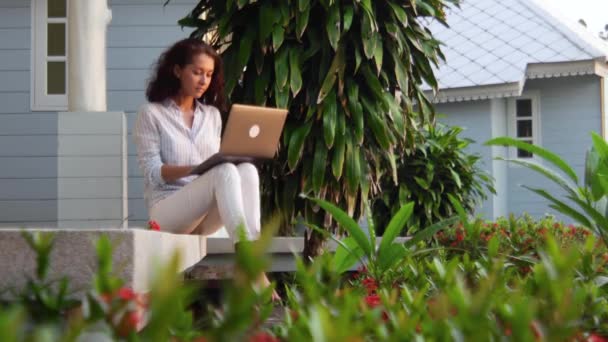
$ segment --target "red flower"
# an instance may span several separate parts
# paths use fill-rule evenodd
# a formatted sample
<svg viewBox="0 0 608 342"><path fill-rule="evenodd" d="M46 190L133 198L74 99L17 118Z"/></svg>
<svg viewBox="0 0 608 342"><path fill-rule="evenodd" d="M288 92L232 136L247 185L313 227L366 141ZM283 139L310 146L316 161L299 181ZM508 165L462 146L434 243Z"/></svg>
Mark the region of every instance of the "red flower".
<svg viewBox="0 0 608 342"><path fill-rule="evenodd" d="M464 240L464 233L460 231L457 231L456 234L456 239L459 243L460 242Z"/></svg>
<svg viewBox="0 0 608 342"><path fill-rule="evenodd" d="M364 279L363 279L362 283L365 288L366 288L368 293L371 293L377 290L378 286L375 280L376 279L370 278L372 277L368 277Z"/></svg>
<svg viewBox="0 0 608 342"><path fill-rule="evenodd" d="M598 335L591 333L587 340L589 342L608 342L608 338L603 336Z"/></svg>
<svg viewBox="0 0 608 342"><path fill-rule="evenodd" d="M124 337L128 335L132 332L138 331L141 327L139 326L141 322L141 314L136 311L130 311L125 313L120 322L117 328L118 336Z"/></svg>
<svg viewBox="0 0 608 342"><path fill-rule="evenodd" d="M379 306L381 303L380 297L376 294L371 294L365 297L365 301L368 306L372 308Z"/></svg>
<svg viewBox="0 0 608 342"><path fill-rule="evenodd" d="M151 219L148 223L148 225L149 229L155 231L159 231L161 230L160 226L156 221L152 220Z"/></svg>
<svg viewBox="0 0 608 342"><path fill-rule="evenodd" d="M137 298L137 294L130 288L126 287L123 287L119 289L117 293L118 297L126 301L134 300Z"/></svg>
<svg viewBox="0 0 608 342"><path fill-rule="evenodd" d="M249 342L279 342L279 339L272 335L268 333L264 332L259 332L254 335L250 337Z"/></svg>
<svg viewBox="0 0 608 342"><path fill-rule="evenodd" d="M536 321L532 321L530 324L530 328L534 334L535 340L540 341L538 340L543 340L543 333L541 329L540 324Z"/></svg>

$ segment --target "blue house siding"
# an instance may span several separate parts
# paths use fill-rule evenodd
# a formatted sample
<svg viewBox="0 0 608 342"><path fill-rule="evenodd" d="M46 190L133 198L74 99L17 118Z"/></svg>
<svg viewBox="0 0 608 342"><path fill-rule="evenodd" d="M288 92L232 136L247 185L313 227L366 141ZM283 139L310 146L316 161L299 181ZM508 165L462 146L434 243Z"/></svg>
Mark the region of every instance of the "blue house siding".
<svg viewBox="0 0 608 342"><path fill-rule="evenodd" d="M123 111L127 113L128 135L128 168L129 226L142 226L148 221L148 214L143 198L143 182L136 158L136 153L131 132L138 107L146 101L144 93L147 80L150 76L152 66L162 51L172 43L189 35L189 29L183 30L176 25L177 21L188 13L195 5L196 0L172 0L168 6L163 7L164 0L110 0L110 4L113 14L112 22L108 28L107 43L107 67L108 111Z"/></svg>
<svg viewBox="0 0 608 342"><path fill-rule="evenodd" d="M591 145L590 131L594 131L599 133L603 124L601 116L600 79L597 75L531 80L527 81L524 91L537 91L540 96L540 142L542 146L560 155L577 173L582 181L584 173L585 153ZM488 101L470 101L465 102L441 104L437 106L437 112L446 116L439 120L447 124L459 126L465 129L461 136L473 139L477 142L470 146L469 152L482 155L482 167L492 172L491 149L481 145L491 138L491 107ZM559 197L564 193L549 181L532 171L516 165L509 165L506 169L506 193L500 195L506 197L508 212L518 215L526 213L538 218L551 214L563 220L571 221L550 208L548 201L520 186L525 185L542 188ZM488 218L493 218L491 198L481 206L476 213Z"/></svg>
<svg viewBox="0 0 608 342"><path fill-rule="evenodd" d="M31 16L30 1L16 0L2 0L0 4L0 226L30 225L41 226L53 226L57 219L57 114L52 112L42 112L30 113L30 70Z"/></svg>
<svg viewBox="0 0 608 342"><path fill-rule="evenodd" d="M58 117L56 112L32 112L30 105L31 13L31 0L1 0L0 5L0 226L57 226L57 148L57 126ZM189 32L178 27L175 22L193 8L197 0L172 0L169 5L163 7L164 0L110 0L109 5L114 15L107 32L107 98L109 111L123 111L127 113L129 136L129 210L131 226L142 225L148 218L142 196L142 178L134 157L135 153L130 134L137 108L145 102L144 91L150 68L160 53L174 41L188 36Z"/></svg>
<svg viewBox="0 0 608 342"><path fill-rule="evenodd" d="M601 132L600 78L596 76L579 76L550 79L531 80L526 83L525 90L539 90L540 96L541 146L558 154L576 171L582 181L584 174L585 153L591 145L590 131ZM526 212L535 217L541 217L548 213L553 214L562 219L567 219L558 214L548 206L548 202L541 197L520 186L522 184L546 189L554 195L560 196L564 193L549 181L529 170L511 165L508 169L508 183L510 188L508 197L509 211L518 214Z"/></svg>
<svg viewBox="0 0 608 342"><path fill-rule="evenodd" d="M492 165L491 151L490 148L483 146L483 143L491 138L492 126L490 113L491 109L491 104L489 100L482 101L475 101L454 103L442 104L437 105L436 108L440 121L448 125L462 127L463 131L460 135L461 138L469 138L476 141L469 146L468 152L481 155L479 167L491 171ZM491 218L493 214L492 198L488 195L488 199L482 203L475 213L487 218Z"/></svg>

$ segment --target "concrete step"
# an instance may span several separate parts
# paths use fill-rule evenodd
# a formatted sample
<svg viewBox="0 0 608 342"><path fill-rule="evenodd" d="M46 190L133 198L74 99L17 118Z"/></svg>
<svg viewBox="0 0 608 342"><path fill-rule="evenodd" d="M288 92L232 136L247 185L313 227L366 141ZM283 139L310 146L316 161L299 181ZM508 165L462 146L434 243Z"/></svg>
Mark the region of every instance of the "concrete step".
<svg viewBox="0 0 608 342"><path fill-rule="evenodd" d="M206 237L191 235L179 235L142 229L1 229L0 234L0 290L11 288L18 291L23 288L29 278L35 278L35 255L22 236L22 232L50 232L55 234L54 248L51 254L50 279L59 279L66 275L70 280L70 287L78 292L91 288L92 277L96 270L96 261L95 242L104 234L113 242L113 261L114 269L122 278L127 286L138 292L146 292L149 288L149 281L158 265L167 263L176 251L181 254L180 272L198 263L206 254Z"/></svg>

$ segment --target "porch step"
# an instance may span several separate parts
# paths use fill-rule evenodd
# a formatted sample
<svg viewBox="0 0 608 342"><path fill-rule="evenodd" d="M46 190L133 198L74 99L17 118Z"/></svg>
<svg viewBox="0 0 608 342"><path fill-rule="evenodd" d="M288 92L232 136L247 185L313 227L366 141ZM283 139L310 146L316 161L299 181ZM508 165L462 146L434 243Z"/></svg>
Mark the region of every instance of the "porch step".
<svg viewBox="0 0 608 342"><path fill-rule="evenodd" d="M231 239L222 237L207 237L207 255L196 264L184 272L185 278L191 280L219 280L232 278L234 274L234 247ZM268 251L271 255L270 261L271 263L268 272L294 272L296 269L296 260L295 255L301 255L303 251L305 242L303 237L274 237ZM333 252L337 249L338 245L334 240L328 240L325 245L324 251ZM398 237L393 241L396 243L403 243L412 237ZM376 246L380 245L383 237L377 237ZM358 262L351 270L356 270L360 265Z"/></svg>
<svg viewBox="0 0 608 342"><path fill-rule="evenodd" d="M22 232L50 232L55 234L54 247L51 254L49 279L59 279L66 275L70 280L70 288L79 292L91 288L92 277L96 270L96 261L95 242L103 235L109 236L113 246L113 265L115 270L129 287L138 292L146 292L149 288L149 281L157 266L168 262L175 252L179 252L181 257L179 271L183 271L199 262L206 254L206 237L191 235L179 235L142 229L1 229L0 234L0 290L11 288L17 291L23 288L29 278L35 278L35 255L22 236Z"/></svg>
<svg viewBox="0 0 608 342"><path fill-rule="evenodd" d="M222 237L207 237L207 253L206 257L185 272L185 278L195 280L212 280L229 279L233 277L234 273L234 246L231 239ZM294 254L300 255L304 248L304 237L274 237L267 252L271 254L269 272L290 272L295 271L295 259Z"/></svg>

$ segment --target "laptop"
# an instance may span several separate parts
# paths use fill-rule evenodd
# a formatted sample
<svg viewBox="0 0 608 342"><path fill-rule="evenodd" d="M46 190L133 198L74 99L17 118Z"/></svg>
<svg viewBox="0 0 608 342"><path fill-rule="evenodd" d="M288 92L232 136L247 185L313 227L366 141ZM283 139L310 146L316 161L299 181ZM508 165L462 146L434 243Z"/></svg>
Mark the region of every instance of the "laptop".
<svg viewBox="0 0 608 342"><path fill-rule="evenodd" d="M234 104L231 108L221 142L220 151L203 162L193 169L190 174L196 174L200 175L219 164L228 162L233 163L251 162L261 159L269 159L273 158L278 148L279 139L281 135L288 111L283 109L238 104Z"/></svg>

